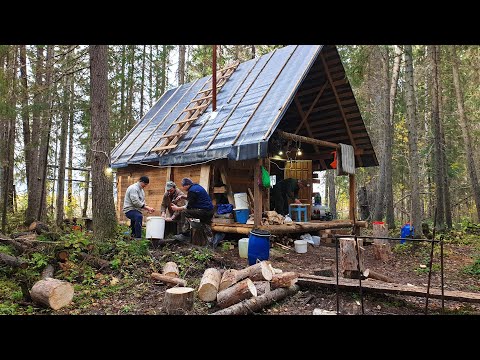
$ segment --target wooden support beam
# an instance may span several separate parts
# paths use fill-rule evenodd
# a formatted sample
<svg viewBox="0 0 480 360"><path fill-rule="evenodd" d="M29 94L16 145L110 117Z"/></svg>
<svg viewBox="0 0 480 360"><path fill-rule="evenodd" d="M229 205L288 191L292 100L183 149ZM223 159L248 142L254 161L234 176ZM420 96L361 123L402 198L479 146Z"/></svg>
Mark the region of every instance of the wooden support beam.
<svg viewBox="0 0 480 360"><path fill-rule="evenodd" d="M295 134L289 133L279 130L277 130L278 135L284 139L296 141L310 144L337 149L341 148L340 147L339 145L334 143L322 140L319 140Z"/></svg>
<svg viewBox="0 0 480 360"><path fill-rule="evenodd" d="M257 227L261 226L262 214L263 211L262 206L262 190L260 186L262 186L260 180L260 185L258 180L261 179L261 167L263 163L263 159L258 159L254 167L254 226Z"/></svg>
<svg viewBox="0 0 480 360"><path fill-rule="evenodd" d="M219 167L219 168L221 180L223 183L227 188L227 196L229 203L233 205L235 204L231 186L228 181L227 174L224 166L223 165Z"/></svg>
<svg viewBox="0 0 480 360"><path fill-rule="evenodd" d="M299 131L302 127L305 122L307 124L306 119L307 121L308 117L312 111L322 95L325 89L328 84L327 80L322 87L321 87L319 92L309 108L305 114L304 115L301 108L302 107L298 108L301 115L302 119L301 123L300 123L295 131L295 134L298 134ZM295 96L295 101L299 103L299 101L298 96ZM298 103L297 106L298 107Z"/></svg>
<svg viewBox="0 0 480 360"><path fill-rule="evenodd" d="M355 224L356 216L356 201L355 180L355 175L351 174L349 174L349 219L353 221L354 225Z"/></svg>
<svg viewBox="0 0 480 360"><path fill-rule="evenodd" d="M200 172L200 176L199 185L201 185L209 194L210 176L210 164L203 164L201 167Z"/></svg>

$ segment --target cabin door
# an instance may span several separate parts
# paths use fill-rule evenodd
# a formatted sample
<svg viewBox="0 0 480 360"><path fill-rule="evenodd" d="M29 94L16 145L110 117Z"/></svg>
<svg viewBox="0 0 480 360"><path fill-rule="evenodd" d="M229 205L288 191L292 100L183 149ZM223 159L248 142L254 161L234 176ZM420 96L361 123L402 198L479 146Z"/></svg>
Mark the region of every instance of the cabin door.
<svg viewBox="0 0 480 360"><path fill-rule="evenodd" d="M306 180L309 186L299 190L299 199L302 203L311 205L313 189L312 182L313 175L312 164L312 160L294 160L285 162L284 178L294 178L299 179ZM308 206L308 219L311 219L311 206Z"/></svg>

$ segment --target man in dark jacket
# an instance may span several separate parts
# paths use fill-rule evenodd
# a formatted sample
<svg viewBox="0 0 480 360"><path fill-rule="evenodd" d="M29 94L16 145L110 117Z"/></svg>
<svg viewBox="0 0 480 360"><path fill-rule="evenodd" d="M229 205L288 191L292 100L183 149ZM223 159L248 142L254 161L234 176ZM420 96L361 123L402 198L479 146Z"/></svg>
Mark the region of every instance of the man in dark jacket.
<svg viewBox="0 0 480 360"><path fill-rule="evenodd" d="M211 234L211 230L210 226L214 213L214 209L212 201L206 190L200 185L195 183L189 178L183 178L181 184L184 191L188 191L187 195L181 195L175 199L177 201L183 198L187 200L187 205L182 206L172 205L171 207L173 211L182 211L182 212L186 218L195 218L199 219L201 223L205 224L209 234ZM175 236L175 239L183 241L189 240L190 238L189 229L190 231L190 225L189 221L185 221L185 226L182 233Z"/></svg>
<svg viewBox="0 0 480 360"><path fill-rule="evenodd" d="M300 204L302 203L298 198L298 194L300 189L305 187L305 183L303 180L291 178L287 178L280 181L273 187L271 196L274 208L276 212L282 215L287 215L289 212L289 204L293 203Z"/></svg>

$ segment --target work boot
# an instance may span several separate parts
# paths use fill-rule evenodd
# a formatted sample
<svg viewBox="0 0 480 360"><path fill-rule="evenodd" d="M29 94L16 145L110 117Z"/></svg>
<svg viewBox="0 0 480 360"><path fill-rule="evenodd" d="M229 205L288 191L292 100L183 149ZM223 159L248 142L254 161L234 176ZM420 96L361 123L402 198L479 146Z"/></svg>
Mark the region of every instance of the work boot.
<svg viewBox="0 0 480 360"><path fill-rule="evenodd" d="M175 235L174 238L175 240L183 242L187 242L190 241L190 237L185 235L181 233L182 234Z"/></svg>

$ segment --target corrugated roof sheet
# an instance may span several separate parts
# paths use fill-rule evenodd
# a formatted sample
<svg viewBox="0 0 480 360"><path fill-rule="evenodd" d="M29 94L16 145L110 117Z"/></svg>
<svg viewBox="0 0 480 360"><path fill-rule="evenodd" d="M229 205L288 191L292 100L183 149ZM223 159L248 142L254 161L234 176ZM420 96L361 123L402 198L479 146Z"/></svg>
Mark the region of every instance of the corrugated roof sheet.
<svg viewBox="0 0 480 360"><path fill-rule="evenodd" d="M317 61L322 45L290 45L254 59L240 64L217 95L217 107L216 116L212 116L212 105L192 124L187 133L180 140L177 147L161 157L151 150L161 142L160 137L176 119L180 117L183 111L200 90L212 80L210 75L166 92L115 148L112 153L112 167L122 167L132 164L158 162L162 165L187 164L222 158L241 160L267 156L268 141L291 103L293 98L312 66Z"/></svg>

